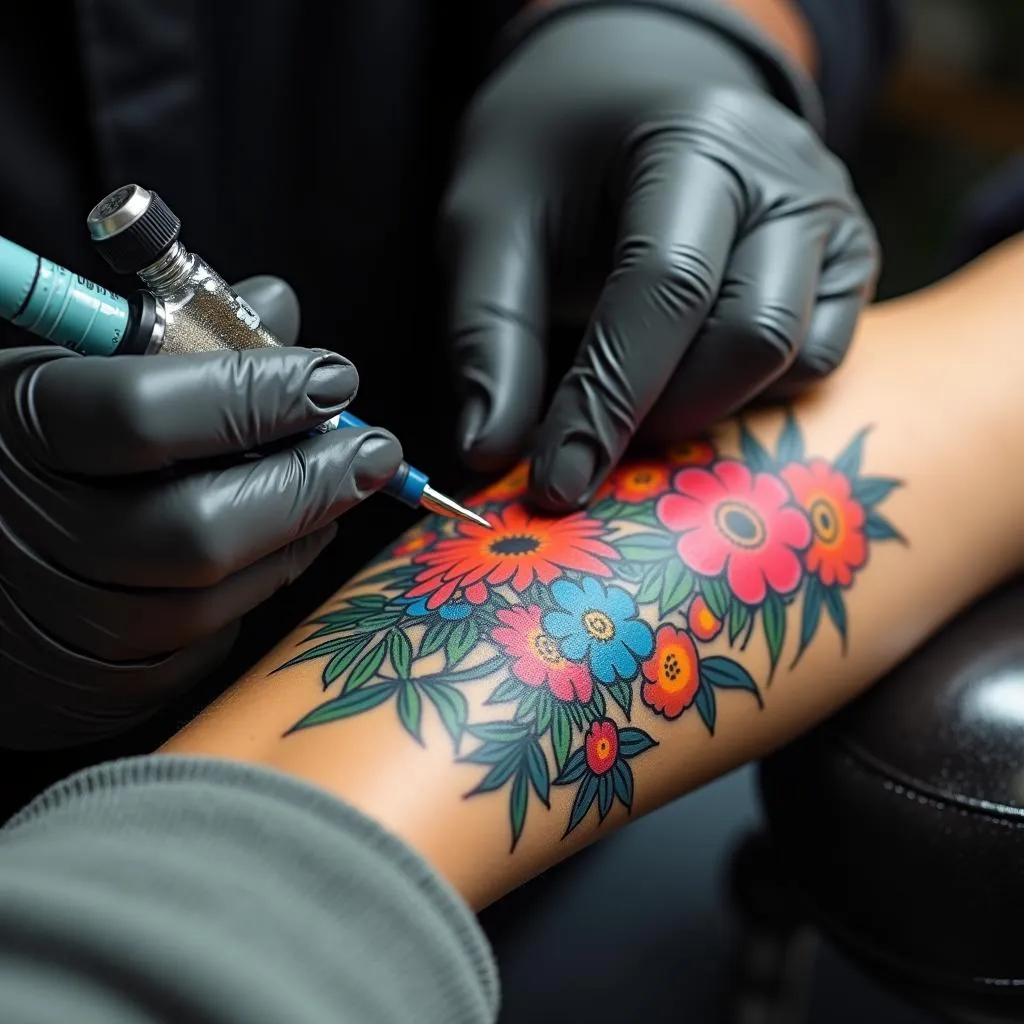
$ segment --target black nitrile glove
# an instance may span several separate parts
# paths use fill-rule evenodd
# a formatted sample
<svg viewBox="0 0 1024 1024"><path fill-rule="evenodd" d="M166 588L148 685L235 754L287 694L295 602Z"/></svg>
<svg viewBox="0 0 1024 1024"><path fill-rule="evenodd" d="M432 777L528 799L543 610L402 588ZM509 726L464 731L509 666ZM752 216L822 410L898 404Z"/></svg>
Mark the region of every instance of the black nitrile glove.
<svg viewBox="0 0 1024 1024"><path fill-rule="evenodd" d="M336 533L335 517L387 482L402 457L398 441L381 429L341 430L312 437L300 436L345 407L357 390L358 376L352 364L334 354L297 348L166 356L82 357L51 346L0 350L0 747L41 750L101 738L129 727L196 682L228 652L240 617L303 572ZM237 287L282 339L293 342L298 325L293 292L265 277ZM260 458L243 458L241 453L287 438L300 438Z"/></svg>
<svg viewBox="0 0 1024 1024"><path fill-rule="evenodd" d="M654 443L687 438L759 396L786 397L832 371L844 357L862 307L871 294L878 264L876 240L842 165L828 152L810 121L820 122L816 92L735 14L718 1L604 2L577 0L543 5L512 29L510 50L472 103L444 216L443 249L452 277L451 341L464 399L460 440L467 462L480 471L503 468L533 440L532 497L548 509L563 511L589 499L637 431ZM578 352L539 428L551 322L587 323Z"/></svg>

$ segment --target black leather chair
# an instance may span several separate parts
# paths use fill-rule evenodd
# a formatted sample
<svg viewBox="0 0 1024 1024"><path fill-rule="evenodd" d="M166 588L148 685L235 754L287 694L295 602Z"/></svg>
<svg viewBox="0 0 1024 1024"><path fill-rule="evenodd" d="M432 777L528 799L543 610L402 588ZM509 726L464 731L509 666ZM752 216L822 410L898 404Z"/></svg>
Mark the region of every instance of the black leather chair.
<svg viewBox="0 0 1024 1024"><path fill-rule="evenodd" d="M809 922L881 982L941 1019L964 1024L1017 1024L1024 1021L1024 580L1018 580L981 600L837 718L767 760L761 767L761 790L768 821L767 836L746 847L737 858L734 876L738 900L748 919L750 941L774 931L777 942L775 985L759 983L779 1004L766 1019L793 1020L783 1004L796 1005L782 975L793 958L784 955Z"/></svg>

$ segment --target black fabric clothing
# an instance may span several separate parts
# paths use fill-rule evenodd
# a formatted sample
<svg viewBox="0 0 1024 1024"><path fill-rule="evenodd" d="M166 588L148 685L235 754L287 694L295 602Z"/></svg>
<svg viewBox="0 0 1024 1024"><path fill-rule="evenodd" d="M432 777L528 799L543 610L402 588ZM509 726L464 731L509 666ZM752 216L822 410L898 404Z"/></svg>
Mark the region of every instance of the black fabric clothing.
<svg viewBox="0 0 1024 1024"><path fill-rule="evenodd" d="M884 84L903 43L904 35L904 5L901 0L855 0L851 3L832 0L796 0L810 26L819 50L819 86L827 114L826 138L830 146L842 156L847 156L856 143L863 120Z"/></svg>
<svg viewBox="0 0 1024 1024"><path fill-rule="evenodd" d="M999 244L1024 231L1024 156L1016 156L1009 159L973 188L953 224L952 236L944 256L944 265L937 269L949 274Z"/></svg>

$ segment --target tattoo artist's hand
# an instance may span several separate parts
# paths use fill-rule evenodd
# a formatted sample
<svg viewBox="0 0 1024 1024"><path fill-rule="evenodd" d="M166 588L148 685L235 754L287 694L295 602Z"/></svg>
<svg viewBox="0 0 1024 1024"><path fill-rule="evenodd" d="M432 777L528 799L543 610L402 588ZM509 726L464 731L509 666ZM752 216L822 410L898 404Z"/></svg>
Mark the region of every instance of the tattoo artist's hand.
<svg viewBox="0 0 1024 1024"><path fill-rule="evenodd" d="M346 430L310 437L303 435L350 402L358 383L355 367L337 355L299 348L154 357L82 357L50 346L0 350L0 746L46 749L99 738L131 726L193 683L226 654L234 638L238 618L302 573L336 533L335 518L389 480L402 456L398 441L380 429ZM264 277L238 287L282 339L293 343L298 324L294 292ZM262 458L243 458L244 452L284 439Z"/></svg>
<svg viewBox="0 0 1024 1024"><path fill-rule="evenodd" d="M757 397L783 397L828 374L843 360L862 307L872 292L878 261L875 238L842 165L829 153L811 124L772 95L813 116L817 98L811 86L720 4L673 1L618 3L576 1L542 5L469 108L455 177L445 206L443 248L451 275L451 339L464 402L459 439L467 461L480 471L502 468L533 442L532 497L557 512L588 500L637 431L655 443L687 438ZM575 355L549 351L548 333L552 322L577 323ZM542 420L545 377L557 365L568 367Z"/></svg>

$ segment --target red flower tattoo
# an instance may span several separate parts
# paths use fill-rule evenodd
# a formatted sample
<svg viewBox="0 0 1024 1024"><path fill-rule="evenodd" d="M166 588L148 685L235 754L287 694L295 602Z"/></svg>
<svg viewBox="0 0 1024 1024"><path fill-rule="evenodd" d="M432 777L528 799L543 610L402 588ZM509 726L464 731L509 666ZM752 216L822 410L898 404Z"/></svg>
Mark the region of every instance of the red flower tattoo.
<svg viewBox="0 0 1024 1024"><path fill-rule="evenodd" d="M618 729L613 721L608 719L600 719L593 722L585 737L585 754L587 764L594 775L602 776L613 768L618 757L619 743Z"/></svg>
<svg viewBox="0 0 1024 1024"><path fill-rule="evenodd" d="M553 696L562 701L578 700L586 704L592 697L592 682L587 666L567 660L561 653L557 641L544 632L541 623L542 609L537 605L496 610L496 616L503 625L491 630L491 637L513 660L512 673L521 682L531 687L547 686Z"/></svg>
<svg viewBox="0 0 1024 1024"><path fill-rule="evenodd" d="M676 550L683 563L701 576L716 577L725 572L729 587L738 600L751 606L763 603L769 589L783 596L798 588L804 571L800 554L811 541L811 526L805 513L791 504L791 496L782 481L767 473L753 474L747 466L736 460L721 460L708 469L683 469L674 479L675 492L660 498L655 511L662 524L677 534Z"/></svg>
<svg viewBox="0 0 1024 1024"><path fill-rule="evenodd" d="M629 504L641 503L657 497L669 490L671 479L671 471L660 462L651 461L630 463L617 468L608 479L599 493L599 497L612 497L617 501Z"/></svg>
<svg viewBox="0 0 1024 1024"><path fill-rule="evenodd" d="M520 594L536 579L547 586L559 577L565 568L608 578L612 573L607 563L620 558L615 549L601 539L606 526L582 512L557 519L530 517L520 505L513 505L501 512L489 514L492 529L469 523L460 523L458 536L444 540L412 560L426 567L416 576L406 597L413 599L427 597L427 608L432 610L441 606L460 588L471 605L487 601L488 587L508 584Z"/></svg>
<svg viewBox="0 0 1024 1024"><path fill-rule="evenodd" d="M708 642L714 639L722 629L723 622L714 615L702 595L697 595L692 601L687 614L687 623L690 631L699 641Z"/></svg>
<svg viewBox="0 0 1024 1024"><path fill-rule="evenodd" d="M669 719L675 719L694 703L700 684L699 658L693 640L686 632L669 625L663 625L656 634L656 649L652 656L643 666L642 670L645 681L642 690L642 699L651 709Z"/></svg>
<svg viewBox="0 0 1024 1024"><path fill-rule="evenodd" d="M868 550L864 532L865 510L852 496L852 486L849 479L823 459L813 459L806 464L793 463L783 468L780 473L792 492L797 502L807 513L813 532L812 542L803 556L807 571L817 575L825 586L839 585L845 587L852 583L854 573L866 564Z"/></svg>

